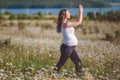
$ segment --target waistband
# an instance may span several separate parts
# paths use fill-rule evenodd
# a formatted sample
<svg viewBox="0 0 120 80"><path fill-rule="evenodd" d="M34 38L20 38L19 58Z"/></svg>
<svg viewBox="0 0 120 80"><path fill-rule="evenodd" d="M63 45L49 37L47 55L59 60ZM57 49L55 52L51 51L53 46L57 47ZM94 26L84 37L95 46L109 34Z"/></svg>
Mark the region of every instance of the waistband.
<svg viewBox="0 0 120 80"><path fill-rule="evenodd" d="M70 47L74 47L75 48L77 46L70 46L63 43L62 44L63 46Z"/></svg>

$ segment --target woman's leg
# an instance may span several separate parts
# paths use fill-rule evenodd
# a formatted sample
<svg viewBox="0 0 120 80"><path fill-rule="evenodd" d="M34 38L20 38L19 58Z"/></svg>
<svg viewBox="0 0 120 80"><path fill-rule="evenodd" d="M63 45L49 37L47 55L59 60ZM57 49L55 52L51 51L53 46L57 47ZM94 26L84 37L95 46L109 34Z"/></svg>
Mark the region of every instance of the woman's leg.
<svg viewBox="0 0 120 80"><path fill-rule="evenodd" d="M70 46L66 46L65 44L62 44L60 51L61 51L61 55L58 63L57 64L55 69L54 70L58 72L59 72L59 71L61 68L66 62L70 56L73 50L74 49Z"/></svg>
<svg viewBox="0 0 120 80"><path fill-rule="evenodd" d="M71 60L74 62L75 66L77 72L80 73L82 72L81 61L75 49L73 49L73 51L70 56Z"/></svg>

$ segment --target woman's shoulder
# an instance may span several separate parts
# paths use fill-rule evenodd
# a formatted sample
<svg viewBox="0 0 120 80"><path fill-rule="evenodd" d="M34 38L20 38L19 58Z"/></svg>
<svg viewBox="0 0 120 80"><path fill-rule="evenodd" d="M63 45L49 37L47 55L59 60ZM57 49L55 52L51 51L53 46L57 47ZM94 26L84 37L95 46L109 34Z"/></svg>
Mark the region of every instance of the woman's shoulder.
<svg viewBox="0 0 120 80"><path fill-rule="evenodd" d="M73 23L71 22L67 22L66 25L71 25Z"/></svg>
<svg viewBox="0 0 120 80"><path fill-rule="evenodd" d="M71 26L72 22L67 22L66 24L66 28L70 28L74 26Z"/></svg>

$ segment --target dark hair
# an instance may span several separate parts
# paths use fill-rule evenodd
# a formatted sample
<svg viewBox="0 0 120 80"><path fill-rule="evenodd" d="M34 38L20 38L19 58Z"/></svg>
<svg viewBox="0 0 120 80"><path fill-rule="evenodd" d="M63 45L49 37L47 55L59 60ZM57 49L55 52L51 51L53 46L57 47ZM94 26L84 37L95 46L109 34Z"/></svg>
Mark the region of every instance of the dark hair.
<svg viewBox="0 0 120 80"><path fill-rule="evenodd" d="M60 10L58 17L57 24L57 32L60 33L61 31L61 26L63 21L66 17L66 13L67 9L64 9Z"/></svg>

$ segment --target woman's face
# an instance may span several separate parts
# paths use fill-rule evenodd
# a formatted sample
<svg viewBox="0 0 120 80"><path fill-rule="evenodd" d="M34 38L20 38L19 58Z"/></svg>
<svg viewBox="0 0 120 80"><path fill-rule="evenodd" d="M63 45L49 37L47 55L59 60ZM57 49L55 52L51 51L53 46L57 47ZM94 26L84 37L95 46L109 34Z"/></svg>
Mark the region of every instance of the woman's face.
<svg viewBox="0 0 120 80"><path fill-rule="evenodd" d="M66 18L69 19L70 17L70 13L67 9L66 14Z"/></svg>

